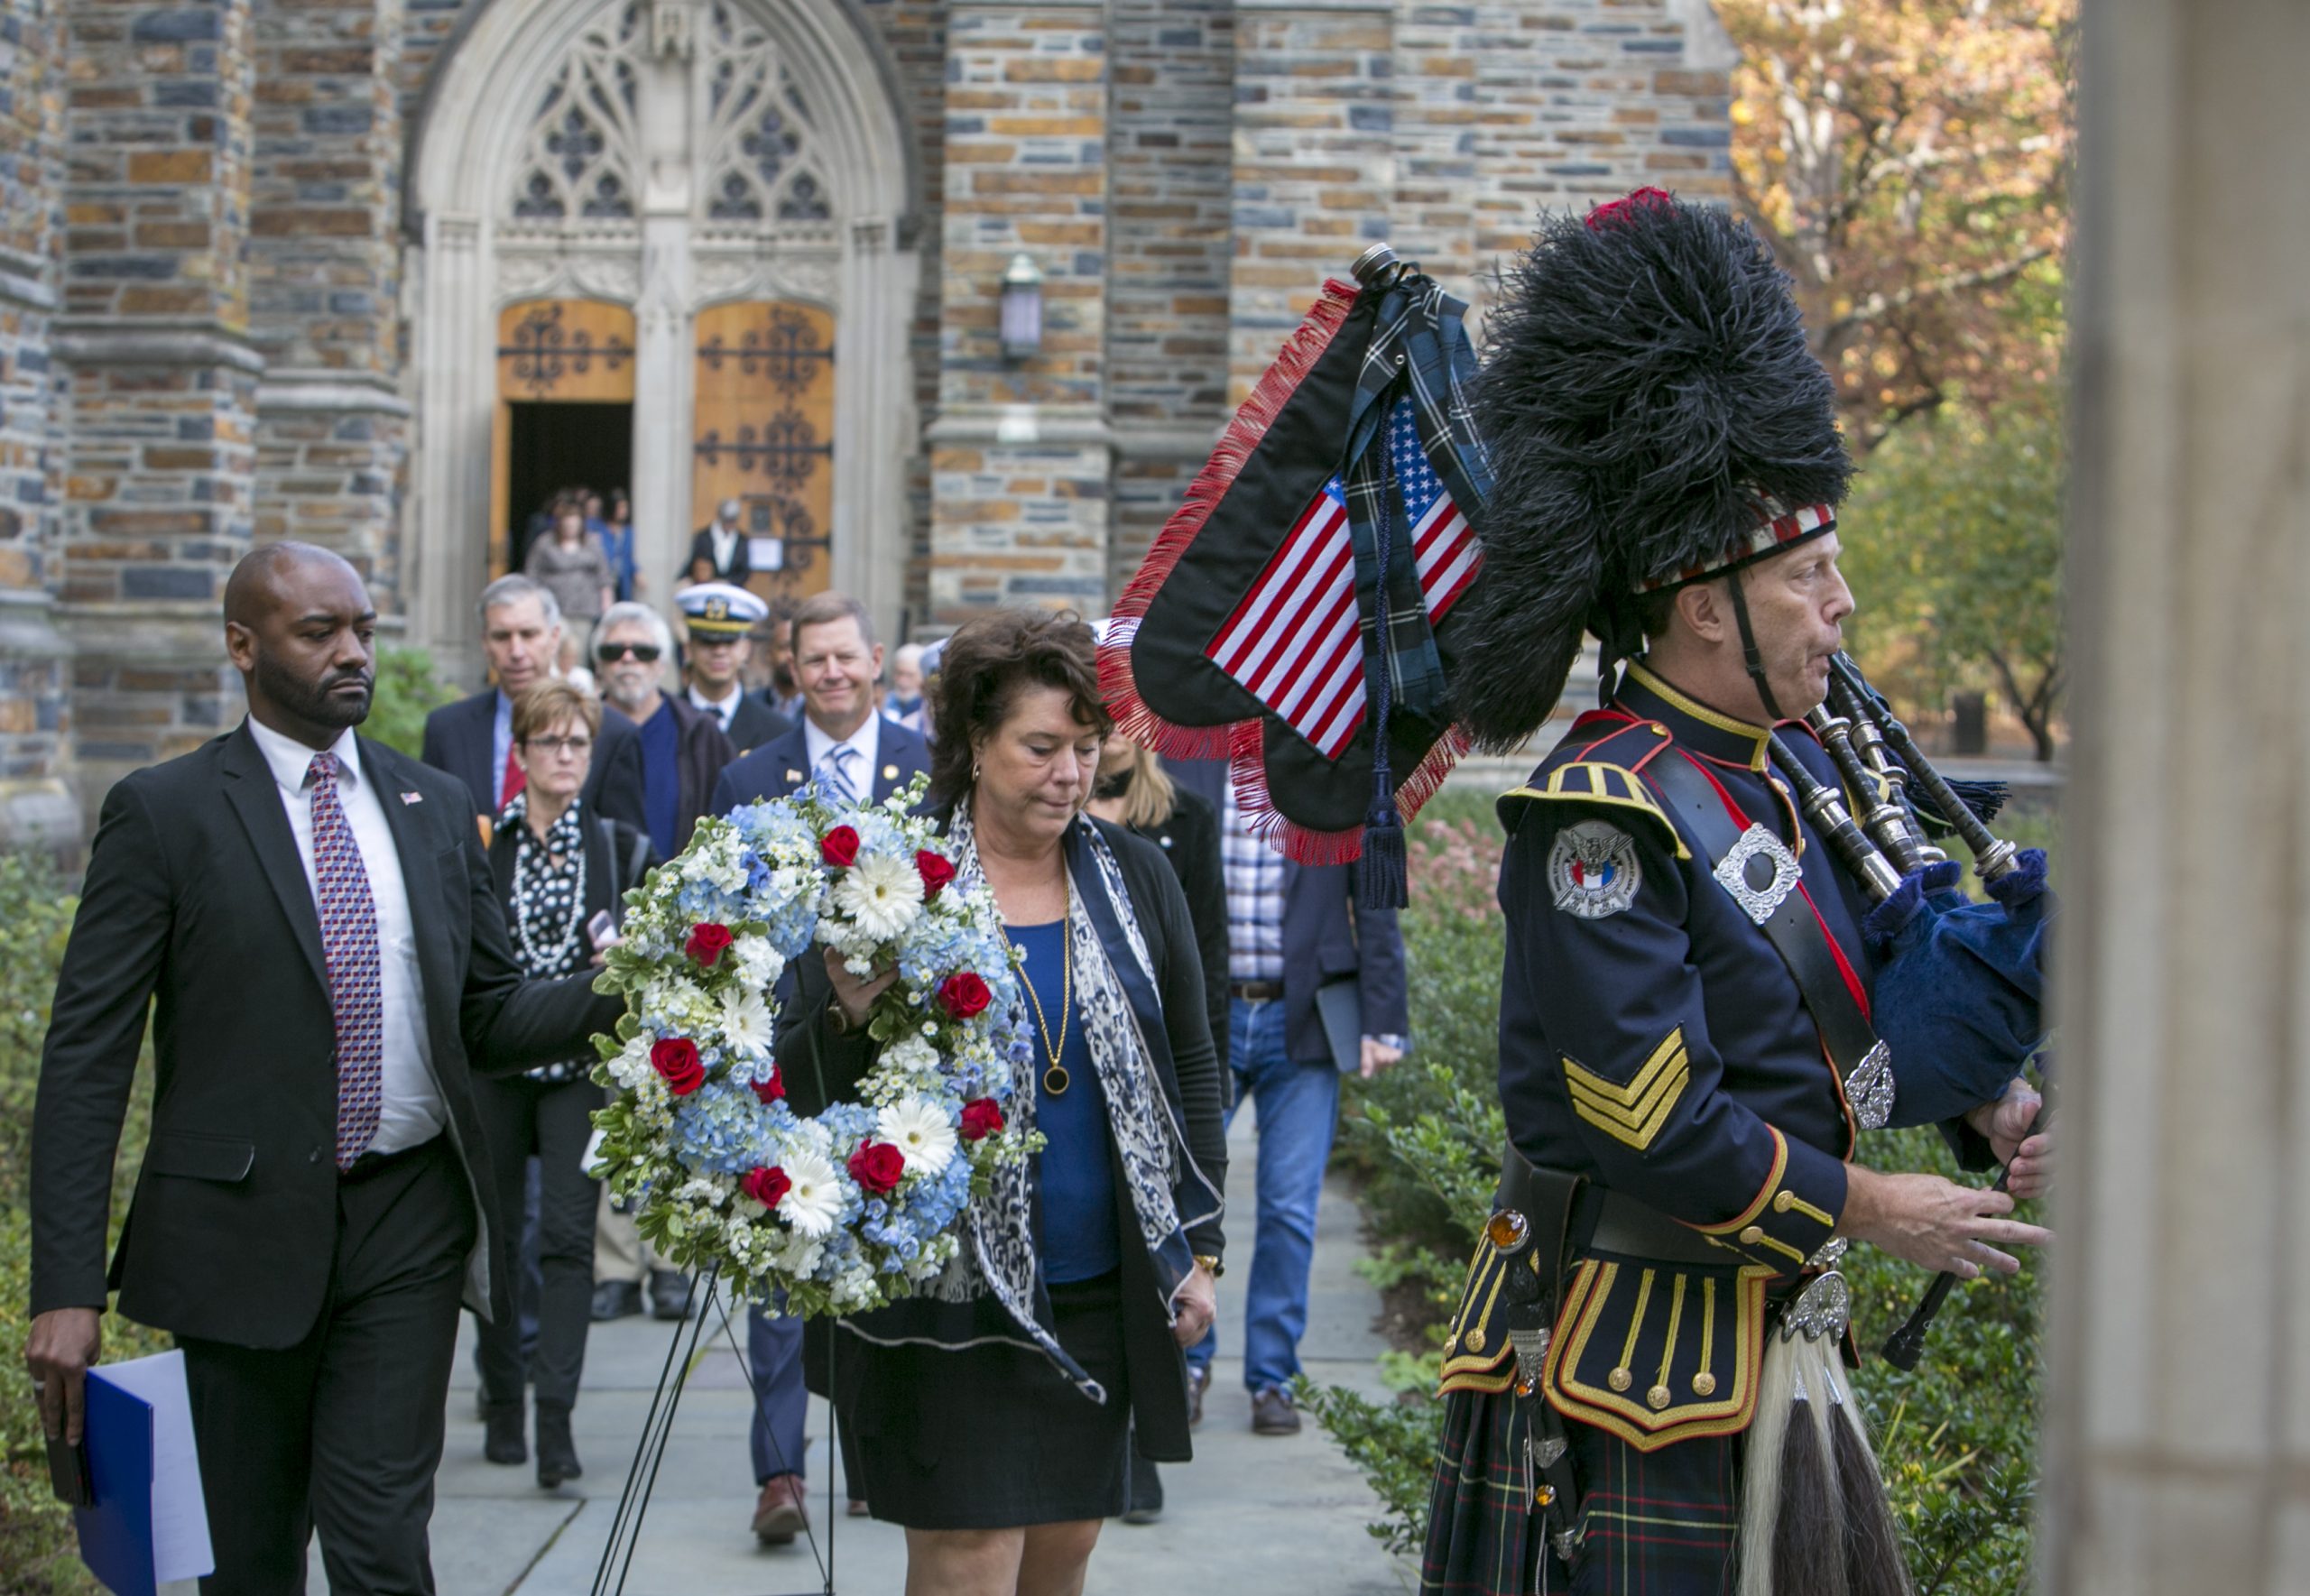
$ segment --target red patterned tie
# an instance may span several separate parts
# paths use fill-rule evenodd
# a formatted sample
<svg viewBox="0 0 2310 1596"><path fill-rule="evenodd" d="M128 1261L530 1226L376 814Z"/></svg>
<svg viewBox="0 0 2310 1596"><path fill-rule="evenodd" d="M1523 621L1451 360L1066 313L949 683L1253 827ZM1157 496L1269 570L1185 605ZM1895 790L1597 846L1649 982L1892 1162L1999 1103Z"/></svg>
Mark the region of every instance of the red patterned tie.
<svg viewBox="0 0 2310 1596"><path fill-rule="evenodd" d="M499 804L500 808L524 789L526 780L525 771L515 757L513 747L509 743L508 752L501 785L502 794Z"/></svg>
<svg viewBox="0 0 2310 1596"><path fill-rule="evenodd" d="M336 1162L340 1170L348 1167L370 1145L378 1127L382 1104L382 1006L379 937L374 904L362 855L339 801L337 761L332 754L315 755L309 769L311 800L312 841L325 959L335 1016L338 1079Z"/></svg>

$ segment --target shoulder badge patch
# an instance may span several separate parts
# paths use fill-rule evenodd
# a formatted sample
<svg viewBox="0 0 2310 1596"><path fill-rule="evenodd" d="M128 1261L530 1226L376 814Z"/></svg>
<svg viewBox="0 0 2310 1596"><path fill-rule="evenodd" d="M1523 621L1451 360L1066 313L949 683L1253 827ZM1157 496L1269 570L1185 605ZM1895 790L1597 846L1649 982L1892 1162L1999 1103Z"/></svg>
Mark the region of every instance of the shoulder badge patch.
<svg viewBox="0 0 2310 1596"><path fill-rule="evenodd" d="M1585 919L1599 919L1627 909L1632 902L1641 883L1641 870L1631 836L1603 820L1584 820L1558 831L1548 861L1548 877L1557 909Z"/></svg>

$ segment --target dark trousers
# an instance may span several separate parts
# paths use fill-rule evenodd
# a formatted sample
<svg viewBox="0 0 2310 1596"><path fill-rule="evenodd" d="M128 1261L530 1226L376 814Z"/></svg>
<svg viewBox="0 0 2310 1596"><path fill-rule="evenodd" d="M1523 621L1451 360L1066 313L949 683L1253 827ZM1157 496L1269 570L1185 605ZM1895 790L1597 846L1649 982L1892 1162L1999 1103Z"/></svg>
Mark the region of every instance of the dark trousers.
<svg viewBox="0 0 2310 1596"><path fill-rule="evenodd" d="M593 1247L599 1185L583 1174L581 1158L592 1131L591 1112L601 1105L601 1089L587 1079L552 1084L523 1077L474 1079L473 1088L497 1187L496 1211L510 1217L522 1213L526 1161L534 1153L539 1164L538 1253L541 1279L534 1356L524 1360L519 1323L482 1324L476 1329L476 1357L485 1401L504 1406L522 1403L525 1383L533 1387L539 1402L574 1406L582 1370L593 1285ZM502 1254L505 1268L519 1268L511 1245Z"/></svg>
<svg viewBox="0 0 2310 1596"><path fill-rule="evenodd" d="M845 1389L838 1396L832 1391L827 1368L833 1337L825 1320L807 1327L801 1320L772 1316L751 1305L748 1314L747 1353L756 1406L749 1433L756 1485L781 1473L805 1474L807 1398L813 1388L828 1396L835 1416L846 1495L859 1499L864 1475L858 1459L856 1432L849 1418L854 1406L846 1400L855 1384L856 1342L845 1349L845 1363L834 1371Z"/></svg>
<svg viewBox="0 0 2310 1596"><path fill-rule="evenodd" d="M428 1533L465 1268L477 1224L467 1178L447 1138L437 1138L418 1149L357 1164L339 1180L336 1252L327 1294L316 1325L293 1347L260 1350L181 1337L197 1445L206 1488L217 1573L201 1582L202 1596L274 1596L305 1590L307 1544L317 1526L332 1592L432 1592Z"/></svg>

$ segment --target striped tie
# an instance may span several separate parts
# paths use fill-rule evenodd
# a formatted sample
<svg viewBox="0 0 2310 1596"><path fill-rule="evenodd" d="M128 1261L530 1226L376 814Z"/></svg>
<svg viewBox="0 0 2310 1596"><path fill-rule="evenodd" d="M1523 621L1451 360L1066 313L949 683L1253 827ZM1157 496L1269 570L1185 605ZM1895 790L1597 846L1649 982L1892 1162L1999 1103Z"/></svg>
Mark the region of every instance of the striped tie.
<svg viewBox="0 0 2310 1596"><path fill-rule="evenodd" d="M364 861L339 800L337 764L333 754L318 754L309 766L313 849L325 960L335 1017L338 1080L336 1164L346 1169L368 1147L376 1133L382 1109L382 1004L379 936L375 909Z"/></svg>
<svg viewBox="0 0 2310 1596"><path fill-rule="evenodd" d="M822 759L814 773L814 780L826 801L838 807L851 805L857 800L857 793L846 772L847 759L855 752L847 743L835 745Z"/></svg>

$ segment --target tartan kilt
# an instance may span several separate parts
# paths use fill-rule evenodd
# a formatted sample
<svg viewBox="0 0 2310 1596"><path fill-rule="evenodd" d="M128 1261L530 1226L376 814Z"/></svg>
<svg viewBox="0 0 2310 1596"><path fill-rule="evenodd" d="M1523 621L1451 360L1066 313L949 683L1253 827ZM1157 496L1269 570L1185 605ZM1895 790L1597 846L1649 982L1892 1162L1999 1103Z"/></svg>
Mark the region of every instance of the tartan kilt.
<svg viewBox="0 0 2310 1596"><path fill-rule="evenodd" d="M1420 1596L1530 1596L1568 1591L1574 1596L1723 1596L1736 1589L1742 1435L1699 1437L1645 1453L1594 1426L1567 1422L1566 1431L1580 1486L1580 1543L1571 1569L1548 1552L1545 1518L1529 1512L1523 1462L1523 1422L1512 1396L1463 1391L1446 1396L1421 1569Z"/></svg>
<svg viewBox="0 0 2310 1596"><path fill-rule="evenodd" d="M1538 1563L1546 1554L1544 1520L1529 1511L1522 1445L1524 1427L1512 1396L1459 1390L1446 1396L1429 1505L1429 1521L1421 1564L1420 1596L1527 1596L1540 1587ZM1567 1589L1560 1566L1551 1560L1554 1590Z"/></svg>

